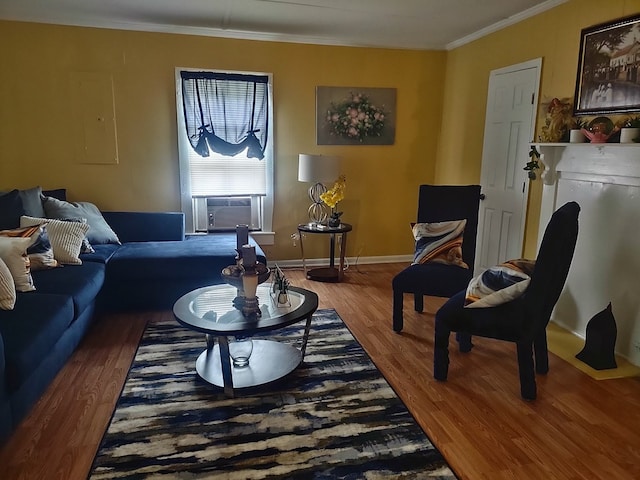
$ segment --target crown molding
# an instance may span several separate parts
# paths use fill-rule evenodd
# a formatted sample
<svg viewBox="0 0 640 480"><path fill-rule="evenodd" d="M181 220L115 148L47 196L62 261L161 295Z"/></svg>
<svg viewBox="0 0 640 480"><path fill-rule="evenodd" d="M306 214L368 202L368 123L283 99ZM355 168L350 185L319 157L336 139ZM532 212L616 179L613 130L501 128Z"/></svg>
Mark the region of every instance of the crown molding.
<svg viewBox="0 0 640 480"><path fill-rule="evenodd" d="M529 9L514 15L462 38L449 43L444 47L448 51L472 42L507 27L518 23L526 19L537 15L569 1L570 0L549 0L545 2Z"/></svg>

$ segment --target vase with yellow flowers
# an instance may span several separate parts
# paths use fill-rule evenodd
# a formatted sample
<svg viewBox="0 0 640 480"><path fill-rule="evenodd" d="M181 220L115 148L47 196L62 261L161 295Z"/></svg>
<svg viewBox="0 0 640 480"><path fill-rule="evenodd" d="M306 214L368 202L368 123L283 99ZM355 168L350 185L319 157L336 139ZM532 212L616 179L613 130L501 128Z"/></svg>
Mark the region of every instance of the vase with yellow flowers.
<svg viewBox="0 0 640 480"><path fill-rule="evenodd" d="M346 175L341 175L334 184L332 188L320 195L320 199L331 209L331 213L327 221L327 226L335 228L340 226L341 221L340 218L343 212L337 210L338 203L344 199L346 187Z"/></svg>

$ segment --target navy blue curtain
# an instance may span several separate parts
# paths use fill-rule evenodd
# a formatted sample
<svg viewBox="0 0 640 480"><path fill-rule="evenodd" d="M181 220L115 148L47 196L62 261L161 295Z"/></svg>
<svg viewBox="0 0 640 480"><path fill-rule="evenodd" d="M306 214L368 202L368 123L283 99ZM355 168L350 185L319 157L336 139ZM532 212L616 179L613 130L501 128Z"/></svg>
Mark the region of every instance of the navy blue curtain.
<svg viewBox="0 0 640 480"><path fill-rule="evenodd" d="M196 153L203 157L209 156L209 149L227 156L233 156L247 149L247 157L263 159L268 133L269 106L268 101L268 77L260 75L231 74L212 72L199 72L181 71L183 107L186 130L190 142Z"/></svg>

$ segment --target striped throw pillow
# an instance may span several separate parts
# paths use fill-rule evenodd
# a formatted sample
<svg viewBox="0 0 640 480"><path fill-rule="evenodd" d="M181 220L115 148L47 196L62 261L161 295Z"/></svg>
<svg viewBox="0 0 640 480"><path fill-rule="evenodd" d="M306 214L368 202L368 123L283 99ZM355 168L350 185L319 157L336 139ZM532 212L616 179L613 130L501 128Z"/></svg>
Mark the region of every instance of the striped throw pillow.
<svg viewBox="0 0 640 480"><path fill-rule="evenodd" d="M32 238L19 238L0 236L0 257L8 267L14 282L17 291L25 292L35 290L30 270L30 262L27 253L27 249L32 243Z"/></svg>
<svg viewBox="0 0 640 480"><path fill-rule="evenodd" d="M89 224L78 222L64 221L51 219L22 216L20 220L20 225L24 227L28 226L46 224L49 238L53 251L54 257L59 263L64 264L78 265L83 263L79 257L81 250L82 243L89 228Z"/></svg>
<svg viewBox="0 0 640 480"><path fill-rule="evenodd" d="M14 280L5 262L0 257L0 309L5 310L11 310L14 308L16 299L16 292Z"/></svg>

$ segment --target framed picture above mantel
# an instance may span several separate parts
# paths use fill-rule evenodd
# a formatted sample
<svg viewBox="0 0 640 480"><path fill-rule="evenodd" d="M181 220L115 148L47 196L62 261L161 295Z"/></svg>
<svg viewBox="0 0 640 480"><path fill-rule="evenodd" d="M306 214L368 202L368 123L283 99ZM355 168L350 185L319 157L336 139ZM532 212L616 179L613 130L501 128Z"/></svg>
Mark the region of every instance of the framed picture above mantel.
<svg viewBox="0 0 640 480"><path fill-rule="evenodd" d="M396 88L336 87L318 86L316 90L316 121L317 145L392 145L395 139L396 117Z"/></svg>
<svg viewBox="0 0 640 480"><path fill-rule="evenodd" d="M574 111L576 115L640 111L640 14L582 29L576 86Z"/></svg>

